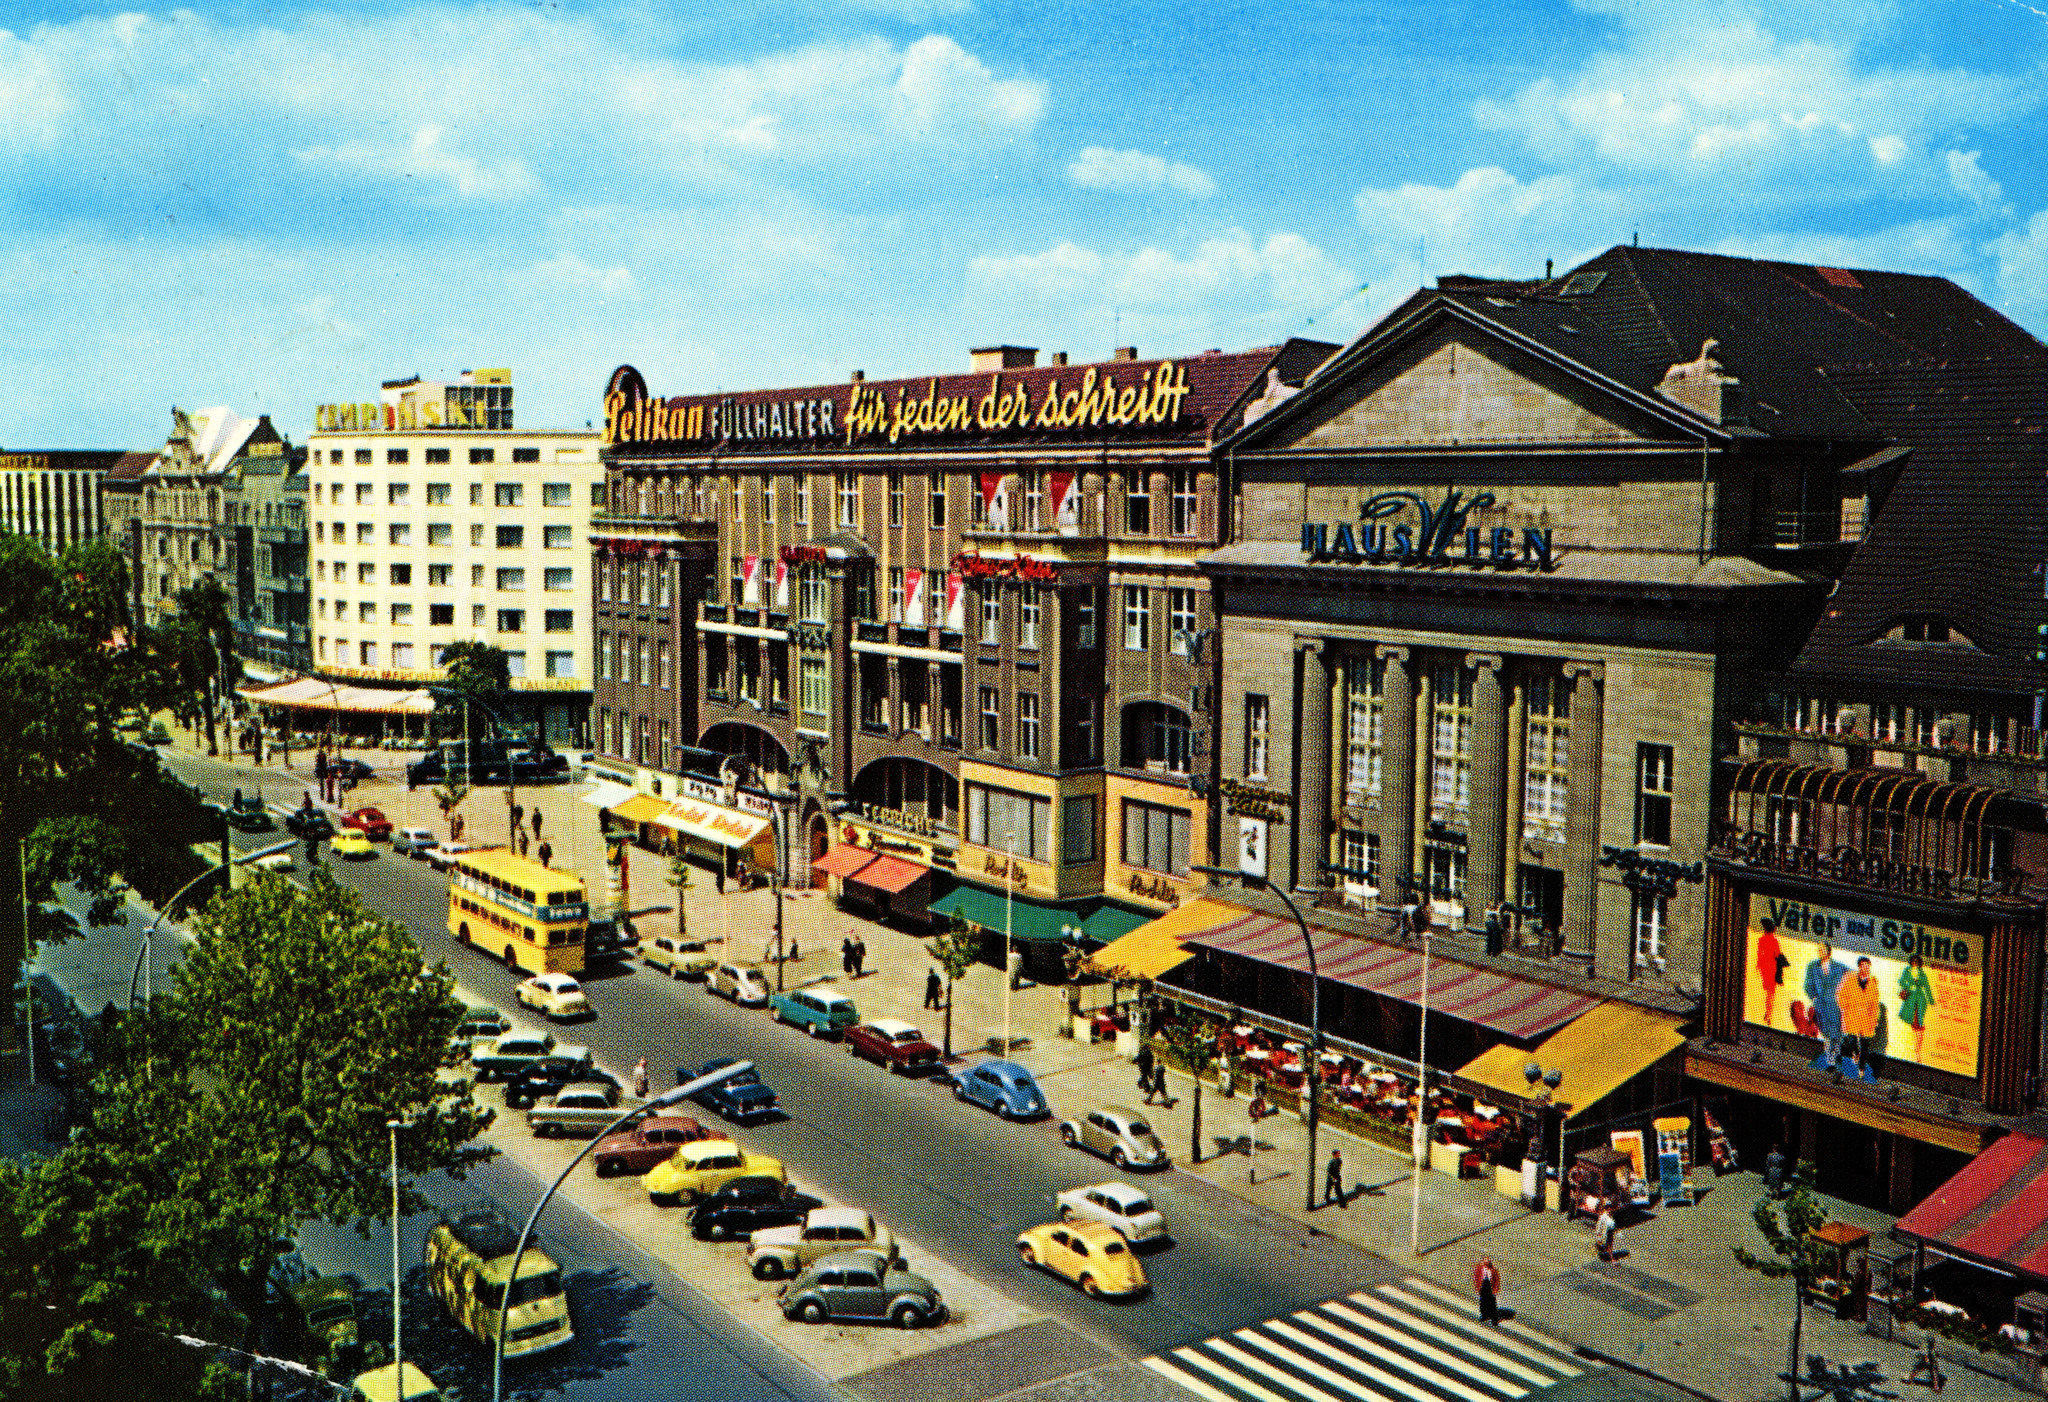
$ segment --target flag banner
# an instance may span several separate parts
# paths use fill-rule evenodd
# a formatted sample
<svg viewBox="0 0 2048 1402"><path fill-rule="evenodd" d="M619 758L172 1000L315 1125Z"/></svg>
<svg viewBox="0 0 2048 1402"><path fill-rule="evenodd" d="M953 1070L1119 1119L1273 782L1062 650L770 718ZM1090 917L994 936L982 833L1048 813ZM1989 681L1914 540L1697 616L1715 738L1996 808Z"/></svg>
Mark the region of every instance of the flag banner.
<svg viewBox="0 0 2048 1402"><path fill-rule="evenodd" d="M1077 474L1071 472L1053 471L1046 475L1051 498L1055 528L1062 531L1076 531L1079 526L1079 495L1073 490Z"/></svg>
<svg viewBox="0 0 2048 1402"><path fill-rule="evenodd" d="M775 566L773 582L775 608L788 609L790 602L789 577L788 561L777 559Z"/></svg>
<svg viewBox="0 0 2048 1402"><path fill-rule="evenodd" d="M1009 514L1007 480L1003 472L985 472L979 475L987 529L1005 532L1009 530Z"/></svg>
<svg viewBox="0 0 2048 1402"><path fill-rule="evenodd" d="M944 627L956 632L964 628L964 577L959 571L950 571L946 576L945 613Z"/></svg>
<svg viewBox="0 0 2048 1402"><path fill-rule="evenodd" d="M760 556L750 554L743 557L743 603L757 606L760 602Z"/></svg>
<svg viewBox="0 0 2048 1402"><path fill-rule="evenodd" d="M910 626L921 627L925 625L924 584L924 570L911 568L905 570L905 586L904 623Z"/></svg>

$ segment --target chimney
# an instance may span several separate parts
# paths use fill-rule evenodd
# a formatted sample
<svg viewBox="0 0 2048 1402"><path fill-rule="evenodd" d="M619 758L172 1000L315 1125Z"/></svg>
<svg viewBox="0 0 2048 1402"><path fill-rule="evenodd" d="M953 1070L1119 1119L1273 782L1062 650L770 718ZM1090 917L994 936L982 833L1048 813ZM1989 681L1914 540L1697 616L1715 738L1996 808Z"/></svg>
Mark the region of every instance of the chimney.
<svg viewBox="0 0 2048 1402"><path fill-rule="evenodd" d="M1008 345L998 345L989 347L970 349L971 370L977 372L1034 367L1038 349Z"/></svg>
<svg viewBox="0 0 2048 1402"><path fill-rule="evenodd" d="M1112 360L1118 362L1132 362L1138 359L1136 346L1122 346L1114 349Z"/></svg>
<svg viewBox="0 0 2048 1402"><path fill-rule="evenodd" d="M861 369L856 369L851 372L851 383L863 383L865 379L865 372Z"/></svg>
<svg viewBox="0 0 2048 1402"><path fill-rule="evenodd" d="M1064 351L1059 351L1052 354L1051 365L1058 367L1063 367L1067 365L1069 360L1068 353Z"/></svg>
<svg viewBox="0 0 2048 1402"><path fill-rule="evenodd" d="M1657 387L1657 392L1715 424L1739 422L1741 417L1741 395L1736 378L1725 374L1714 354L1718 347L1716 339L1706 339L1695 361L1674 364L1668 369Z"/></svg>

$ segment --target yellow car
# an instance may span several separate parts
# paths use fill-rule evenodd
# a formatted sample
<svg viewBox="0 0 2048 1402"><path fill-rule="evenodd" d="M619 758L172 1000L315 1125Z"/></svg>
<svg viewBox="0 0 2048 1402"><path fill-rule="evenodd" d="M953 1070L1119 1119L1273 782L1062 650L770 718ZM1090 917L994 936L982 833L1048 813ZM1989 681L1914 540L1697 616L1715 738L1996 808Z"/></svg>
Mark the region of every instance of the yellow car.
<svg viewBox="0 0 2048 1402"><path fill-rule="evenodd" d="M336 832L331 841L332 851L339 857L351 859L366 859L374 856L375 849L367 834L357 829L343 829Z"/></svg>
<svg viewBox="0 0 2048 1402"><path fill-rule="evenodd" d="M1137 1295L1149 1288L1142 1266L1121 1234L1103 1222L1079 1220L1044 1224L1027 1230L1016 1239L1020 1257L1027 1266L1040 1266L1075 1282L1091 1297Z"/></svg>
<svg viewBox="0 0 2048 1402"><path fill-rule="evenodd" d="M728 1139L709 1139L680 1145L674 1154L642 1177L643 1185L656 1205L663 1206L713 1193L733 1179L744 1176L766 1176L786 1183L786 1171L778 1159L741 1150L739 1146Z"/></svg>

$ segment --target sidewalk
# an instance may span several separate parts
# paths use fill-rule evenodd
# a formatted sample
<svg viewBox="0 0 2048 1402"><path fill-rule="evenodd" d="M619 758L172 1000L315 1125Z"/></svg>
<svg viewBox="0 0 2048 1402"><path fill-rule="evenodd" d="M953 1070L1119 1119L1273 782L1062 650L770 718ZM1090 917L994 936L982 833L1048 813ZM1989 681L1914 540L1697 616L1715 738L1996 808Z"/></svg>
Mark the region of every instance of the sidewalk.
<svg viewBox="0 0 2048 1402"><path fill-rule="evenodd" d="M1598 1263L1588 1225L1526 1210L1485 1181L1459 1180L1432 1170L1421 1175L1420 1256L1410 1249L1412 1175L1404 1154L1323 1126L1317 1158L1342 1147L1350 1205L1305 1210L1306 1127L1286 1113L1260 1121L1256 1159L1247 1156L1247 1099L1202 1093L1202 1160L1189 1154L1194 1100L1187 1077L1169 1073L1174 1105L1149 1112L1178 1169L1300 1227L1348 1242L1453 1290L1466 1291L1478 1256L1491 1255L1505 1277L1501 1303L1557 1337L1721 1402L1777 1402L1787 1390L1776 1374L1785 1366L1793 1306L1791 1284L1764 1279L1740 1267L1729 1250L1736 1243L1763 1250L1749 1214L1762 1186L1759 1174L1696 1175L1697 1203L1665 1210L1622 1228L1620 1261ZM827 981L856 1000L862 1017L900 1016L942 1041L944 1014L922 1007L926 972L934 966L924 940L839 911L823 891L790 891L783 896L786 941L801 952L783 971L788 986ZM1133 1068L1111 1048L1058 1035L1067 1010L1064 988L1028 985L1008 1000L1015 1058L1035 1073L1060 1112L1106 1103L1139 1105ZM744 963L772 952L775 895L770 890L717 894L707 871L696 870L685 902L689 933ZM558 865L580 871L598 901L605 889L595 810L580 801L587 782L519 789L520 804L541 810ZM1803 1348L1837 1365L1876 1360L1892 1387L1901 1387L1914 1353L1906 1342L1882 1342L1821 1308L1807 1309ZM979 1056L1003 1025L1002 976L991 966L977 965L953 988L955 1061ZM345 797L345 806L376 805L396 822L447 831L429 790L406 794L402 767L409 753L352 750L382 771ZM658 853L629 849L629 907L642 934L673 932L675 894ZM1964 1367L1960 1347L1942 1342L1947 1402L2012 1402L2030 1395ZM470 841L502 841L506 830L505 789L475 790L462 807ZM264 765L265 797L310 786L310 755L295 750L293 770ZM841 937L857 928L869 949L863 977L846 979L838 960ZM1829 1216L1884 1234L1890 1217L1826 1198ZM190 749L192 737L173 726L174 742ZM1089 988L1088 1005L1103 1002L1105 990Z"/></svg>

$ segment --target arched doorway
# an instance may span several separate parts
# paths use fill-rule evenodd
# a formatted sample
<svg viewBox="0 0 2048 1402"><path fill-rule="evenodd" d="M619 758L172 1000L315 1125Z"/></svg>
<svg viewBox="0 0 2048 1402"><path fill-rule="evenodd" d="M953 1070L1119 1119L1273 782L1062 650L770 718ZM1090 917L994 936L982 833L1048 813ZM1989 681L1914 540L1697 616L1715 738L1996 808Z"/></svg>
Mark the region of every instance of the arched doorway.
<svg viewBox="0 0 2048 1402"><path fill-rule="evenodd" d="M905 813L950 831L958 829L958 782L942 768L911 757L888 757L871 762L857 774L850 794L856 801L885 811Z"/></svg>
<svg viewBox="0 0 2048 1402"><path fill-rule="evenodd" d="M707 729L699 742L700 748L721 754L742 758L752 763L763 773L786 777L789 772L789 753L772 734L756 726L739 722L722 722Z"/></svg>

